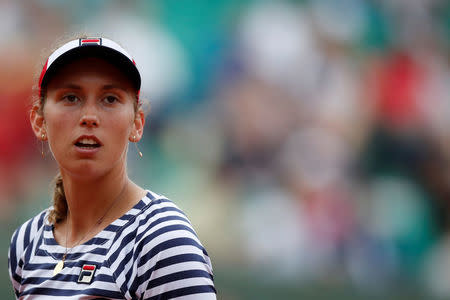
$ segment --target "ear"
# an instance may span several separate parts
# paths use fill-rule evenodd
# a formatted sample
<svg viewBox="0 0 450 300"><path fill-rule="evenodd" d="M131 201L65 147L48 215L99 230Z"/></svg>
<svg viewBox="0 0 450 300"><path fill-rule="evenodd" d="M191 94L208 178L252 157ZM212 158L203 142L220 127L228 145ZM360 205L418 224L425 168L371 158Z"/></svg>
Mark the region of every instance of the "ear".
<svg viewBox="0 0 450 300"><path fill-rule="evenodd" d="M30 121L33 131L37 138L43 141L47 140L47 137L45 127L45 120L43 114L39 112L40 106L38 105L33 105L33 107L31 111L30 112Z"/></svg>
<svg viewBox="0 0 450 300"><path fill-rule="evenodd" d="M132 142L138 142L142 138L144 126L145 124L145 117L142 109L139 109L135 116L133 123L133 128L129 137L129 141Z"/></svg>

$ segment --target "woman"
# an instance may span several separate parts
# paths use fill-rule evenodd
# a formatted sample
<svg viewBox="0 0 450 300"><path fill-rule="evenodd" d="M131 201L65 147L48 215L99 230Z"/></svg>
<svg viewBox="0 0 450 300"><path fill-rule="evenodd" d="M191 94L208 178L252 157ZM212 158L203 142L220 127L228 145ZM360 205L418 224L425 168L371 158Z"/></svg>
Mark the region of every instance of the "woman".
<svg viewBox="0 0 450 300"><path fill-rule="evenodd" d="M52 53L45 64L39 80L39 98L34 104L30 114L32 129L39 140L47 141L53 155L59 166L60 173L57 177L52 207L42 212L19 227L12 237L9 255L9 270L16 297L22 299L51 299L57 297L68 299L216 299L210 260L186 217L170 200L151 191L142 189L128 178L126 170L126 156L129 142L137 143L142 137L145 119L139 102L140 74L129 54L115 42L105 38L75 39L65 44Z"/></svg>

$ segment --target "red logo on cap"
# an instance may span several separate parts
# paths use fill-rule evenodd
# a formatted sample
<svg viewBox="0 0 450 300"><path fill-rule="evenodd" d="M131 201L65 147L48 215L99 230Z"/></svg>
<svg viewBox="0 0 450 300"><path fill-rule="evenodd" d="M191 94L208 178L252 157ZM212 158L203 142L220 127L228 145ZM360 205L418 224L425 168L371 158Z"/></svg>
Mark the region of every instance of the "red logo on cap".
<svg viewBox="0 0 450 300"><path fill-rule="evenodd" d="M97 38L98 39L81 39L80 44L81 45L94 44L101 45L101 39Z"/></svg>

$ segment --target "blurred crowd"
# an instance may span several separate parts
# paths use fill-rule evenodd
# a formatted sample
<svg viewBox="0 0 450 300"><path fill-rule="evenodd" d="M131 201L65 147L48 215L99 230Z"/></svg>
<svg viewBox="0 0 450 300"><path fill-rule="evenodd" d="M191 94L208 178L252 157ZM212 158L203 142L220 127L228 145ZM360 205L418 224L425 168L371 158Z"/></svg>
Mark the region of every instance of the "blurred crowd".
<svg viewBox="0 0 450 300"><path fill-rule="evenodd" d="M59 40L82 34L107 36L118 41L134 56L143 77L142 96L148 100L146 132L140 145L145 157L141 161L130 147L129 166L133 178L144 186L171 198L188 213L212 258L215 268L258 273L263 278L299 284L311 282L348 282L364 291L387 290L399 285L415 283L435 297L450 297L450 80L450 2L443 0L366 0L243 1L235 0L207 1L58 1L52 0L4 1L0 2L0 178L0 215L5 223L13 224L19 210L35 201L37 185L46 186L55 171L48 148L45 160L40 157L40 145L29 130L28 113L34 85L45 56ZM44 202L48 204L49 195L45 189Z"/></svg>

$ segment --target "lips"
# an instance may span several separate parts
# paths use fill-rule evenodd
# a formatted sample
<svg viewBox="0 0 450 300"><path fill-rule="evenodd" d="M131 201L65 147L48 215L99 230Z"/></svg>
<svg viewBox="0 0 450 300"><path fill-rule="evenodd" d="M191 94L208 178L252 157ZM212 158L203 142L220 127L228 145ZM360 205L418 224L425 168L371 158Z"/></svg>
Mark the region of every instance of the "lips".
<svg viewBox="0 0 450 300"><path fill-rule="evenodd" d="M82 136L81 136L75 140L74 145L80 148L85 149L93 149L98 148L102 146L102 144L99 139L95 136L91 135L84 135Z"/></svg>

